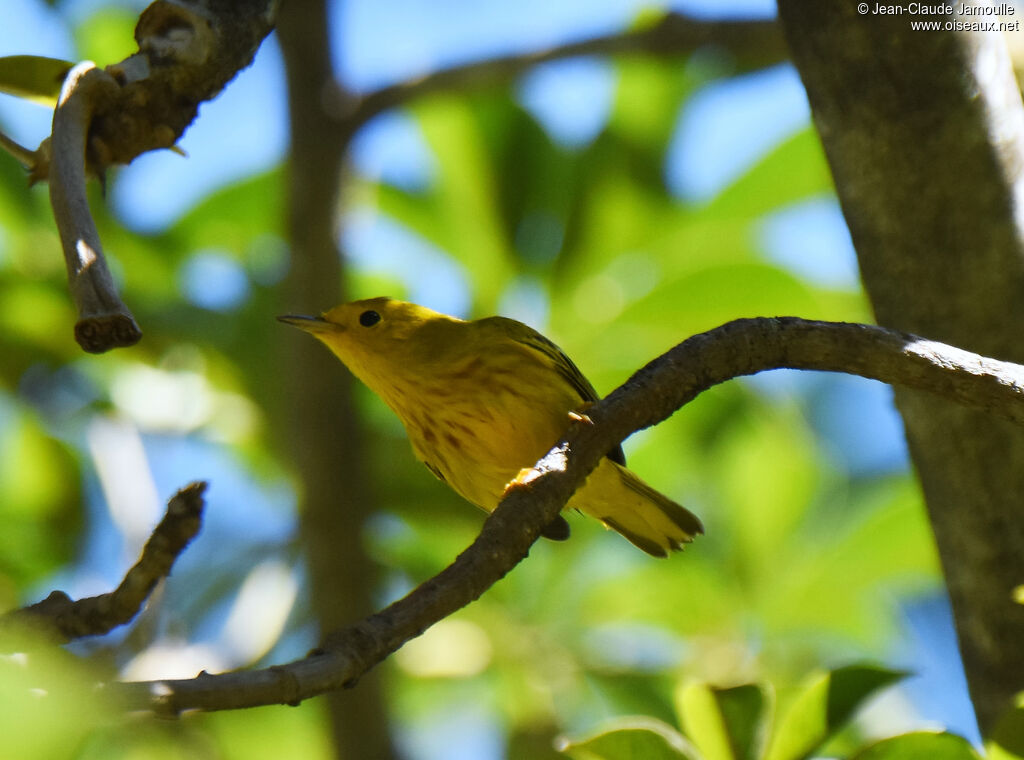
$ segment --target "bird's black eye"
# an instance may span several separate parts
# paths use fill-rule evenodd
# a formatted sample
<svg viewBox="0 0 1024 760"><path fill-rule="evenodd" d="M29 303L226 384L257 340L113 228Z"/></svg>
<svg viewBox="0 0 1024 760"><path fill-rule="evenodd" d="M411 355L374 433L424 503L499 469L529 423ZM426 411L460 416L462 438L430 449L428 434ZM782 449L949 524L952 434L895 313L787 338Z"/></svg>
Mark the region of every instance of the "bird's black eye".
<svg viewBox="0 0 1024 760"><path fill-rule="evenodd" d="M359 317L359 323L365 327L371 327L376 324L382 319L378 312L372 310L368 310L361 313Z"/></svg>

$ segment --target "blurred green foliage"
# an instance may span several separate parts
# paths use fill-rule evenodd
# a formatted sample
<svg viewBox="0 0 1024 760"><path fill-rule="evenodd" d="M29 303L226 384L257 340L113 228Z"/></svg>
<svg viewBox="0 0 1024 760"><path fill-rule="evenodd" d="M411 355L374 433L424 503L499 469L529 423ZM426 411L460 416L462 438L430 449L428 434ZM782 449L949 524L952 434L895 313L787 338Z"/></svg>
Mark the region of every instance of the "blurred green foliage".
<svg viewBox="0 0 1024 760"><path fill-rule="evenodd" d="M6 629L0 641L4 654L0 658L0 745L5 757L33 760L74 757L79 746L91 735L113 721L111 707L95 688L96 673L94 668L73 655L56 649L45 649L30 641L30 631L21 631L15 634Z"/></svg>
<svg viewBox="0 0 1024 760"><path fill-rule="evenodd" d="M508 741L509 757L552 757L555 734L590 732L610 717L642 713L645 722L573 746L574 758L693 757L798 758L823 743L886 675L851 684L834 700L837 670L808 685L801 680L810 668L867 657L885 661L897 625L892 598L939 587L936 560L919 493L906 474L853 475L827 454L807 404L796 394L773 396L738 381L706 392L671 420L626 444L633 469L704 517L708 534L669 561L652 561L594 523L572 515L573 540L561 545L538 543L528 560L472 606L424 634L382 667L397 725L441 727L463 708L480 709ZM676 118L694 91L728 72L684 66L684 60L616 59L616 96L607 125L591 143L572 149L559 146L513 96L515 83L488 91L435 95L407 107L435 160L431 185L412 191L357 175L350 177L348 202L389 218L442 250L466 274L474 316L494 313L509 290L527 280L545 296L548 324L537 324L574 358L602 393L684 337L737 317L786 314L834 320L870 321L861 293L816 285L767 260L756 232L766 213L830 193L829 175L816 137L809 128L784 141L717 196L701 204L684 203L666 190L663 166ZM173 469L177 440L218 451L283 513L292 488L277 429L283 402L275 369L287 339L272 318L283 309L277 287L289 256L282 232L283 173L275 170L212 193L163 233L129 231L93 197L101 234L145 337L138 346L100 357L82 356L71 338L72 314L45 190L29 188L14 161L0 161L0 606L7 608L36 599L52 578L75 578L82 557L127 540L122 525L103 516L107 498L88 433L96 420L116 420L142 435L154 469L199 478ZM317 703L186 718L177 724L118 718L94 701L74 658L57 655L68 681L60 705L41 708L24 693L47 679L3 678L3 755L31 758L328 757L330 748ZM382 604L441 569L473 539L482 518L415 462L399 425L378 400L360 388L357 399L370 423L367 444L381 510L366 530L366 549L380 562ZM115 673L162 645L216 632L252 567L269 555L300 568L296 538L287 528L271 536L239 519L231 531L198 541L166 591L128 634L81 647L85 660ZM181 285L188 262L209 251L234 263L245 278L248 295L231 309L212 311L189 301ZM117 60L132 19L113 5L86 19L75 32L82 51L102 61ZM301 592L276 648L227 663L237 666L301 655L312 640L309 606ZM960 740L927 733L873 746L857 757L886 759L913 742L940 757L967 757ZM405 295L401 273L355 270L350 283L355 296ZM774 690L806 701L769 744L760 717L774 706Z"/></svg>
<svg viewBox="0 0 1024 760"><path fill-rule="evenodd" d="M807 760L832 739L860 707L877 691L904 675L873 666L857 665L811 675L791 697L789 705L775 721L773 692L769 686L750 684L722 689L695 682L680 688L677 705L684 732L652 719L621 719L617 724L585 740L566 743L565 752L576 760L638 760L646 758L681 760ZM852 756L858 760L978 760L979 756L965 739L948 733L920 732L900 735L855 750Z"/></svg>

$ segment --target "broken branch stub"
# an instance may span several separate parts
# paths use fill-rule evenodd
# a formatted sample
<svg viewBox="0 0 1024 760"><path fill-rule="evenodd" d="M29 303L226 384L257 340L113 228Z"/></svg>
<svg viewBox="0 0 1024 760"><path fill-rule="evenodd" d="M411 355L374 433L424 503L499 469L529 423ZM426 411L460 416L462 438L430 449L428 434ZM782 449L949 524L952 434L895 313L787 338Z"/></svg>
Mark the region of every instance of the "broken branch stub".
<svg viewBox="0 0 1024 760"><path fill-rule="evenodd" d="M75 329L76 342L88 353L101 353L113 348L134 345L142 334L131 313L120 297L104 257L97 229L89 209L86 191L86 160L89 130L94 110L118 91L118 85L113 78L90 62L83 62L73 68L65 80L54 115L50 146L50 199L60 236L69 279L69 288L79 316Z"/></svg>
<svg viewBox="0 0 1024 760"><path fill-rule="evenodd" d="M136 343L141 337L141 330L119 296L107 266L85 194L86 177L102 174L111 164L126 164L145 151L172 147L196 115L200 103L215 96L240 69L250 64L261 42L273 27L276 0L156 0L142 13L135 34L140 50L125 60L101 70L87 62L74 67L67 75L54 116L53 131L32 157L31 181L49 179L51 200L62 242L72 296L79 313L74 336L85 351L96 353Z"/></svg>

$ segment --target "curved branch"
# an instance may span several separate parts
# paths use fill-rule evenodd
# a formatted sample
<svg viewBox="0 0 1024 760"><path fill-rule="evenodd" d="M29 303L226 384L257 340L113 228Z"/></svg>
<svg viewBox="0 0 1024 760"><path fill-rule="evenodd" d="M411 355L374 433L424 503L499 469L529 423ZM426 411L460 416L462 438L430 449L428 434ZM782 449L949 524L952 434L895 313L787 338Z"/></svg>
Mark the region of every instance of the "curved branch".
<svg viewBox="0 0 1024 760"><path fill-rule="evenodd" d="M169 575L174 563L200 529L206 483L195 482L179 490L168 502L166 513L147 541L139 559L115 590L98 596L73 601L64 592L55 591L42 601L0 617L0 628L23 625L50 630L65 641L92 635L102 635L134 618L158 582Z"/></svg>
<svg viewBox="0 0 1024 760"><path fill-rule="evenodd" d="M250 63L260 43L272 27L274 0L156 0L141 14L135 33L140 52L102 71L85 61L68 72L54 116L52 133L31 156L31 181L49 179L51 200L66 259L72 296L79 314L74 336L85 351L96 353L134 344L141 338L141 330L118 295L102 253L99 238L85 195L88 172L101 176L110 164L126 164L145 151L172 147L196 115L200 103L216 95L238 71ZM6 147L17 155L20 146L4 140Z"/></svg>
<svg viewBox="0 0 1024 760"><path fill-rule="evenodd" d="M88 135L93 115L103 102L111 99L119 88L111 76L88 61L73 67L65 79L54 115L50 147L50 199L61 240L68 274L70 292L77 309L79 319L75 326L75 339L86 352L100 353L112 348L134 345L141 337L141 332L129 310L120 299L105 259L97 230L90 211L86 194L86 160Z"/></svg>
<svg viewBox="0 0 1024 760"><path fill-rule="evenodd" d="M108 687L129 708L174 715L185 709L219 710L278 703L294 704L327 691L354 685L361 675L437 621L476 599L526 556L532 544L606 452L635 431L659 423L708 388L732 378L778 368L843 372L935 393L954 402L1024 423L1024 366L998 361L908 334L869 325L809 321L788 317L738 320L686 340L633 375L624 385L587 410L587 420L575 423L564 438L535 466L536 476L510 491L486 521L478 538L448 568L384 610L326 637L320 648L302 660L262 670L212 675L204 673L194 679L112 684Z"/></svg>
<svg viewBox="0 0 1024 760"><path fill-rule="evenodd" d="M739 71L748 71L778 63L788 58L788 51L780 30L774 21L705 21L670 12L653 26L585 40L526 54L502 57L445 69L408 81L385 87L361 97L339 91L334 109L339 120L357 127L381 112L434 92L505 81L540 63L580 56L629 54L678 55L688 54L704 46L713 46L728 53Z"/></svg>

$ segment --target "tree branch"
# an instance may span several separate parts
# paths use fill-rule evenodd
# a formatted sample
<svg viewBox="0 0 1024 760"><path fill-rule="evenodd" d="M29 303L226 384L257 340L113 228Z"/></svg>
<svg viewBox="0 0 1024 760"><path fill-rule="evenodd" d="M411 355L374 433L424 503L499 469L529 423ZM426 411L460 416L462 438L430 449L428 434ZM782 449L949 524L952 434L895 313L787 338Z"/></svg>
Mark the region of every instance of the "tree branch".
<svg viewBox="0 0 1024 760"><path fill-rule="evenodd" d="M52 203L61 235L73 298L79 313L74 335L85 351L96 353L135 344L142 332L118 295L109 273L85 196L86 167L100 176L110 164L126 164L145 151L172 147L195 117L199 103L216 95L238 70L248 65L273 23L275 0L158 0L145 9L135 30L140 52L102 72L75 67L55 114L53 134L36 150L31 171L32 181L50 178ZM357 97L336 86L331 89L333 113L346 139L361 125L380 112L432 92L507 79L539 63L575 56L633 53L682 54L710 44L728 50L742 71L785 60L786 48L774 21L705 22L672 13L648 28L578 42L530 54L500 58L445 70Z"/></svg>
<svg viewBox="0 0 1024 760"><path fill-rule="evenodd" d="M695 19L676 13L668 13L656 24L649 27L571 43L540 51L497 58L441 70L422 77L386 87L361 97L337 89L333 109L338 119L348 124L361 125L383 111L435 92L506 81L538 64L577 56L635 54L666 55L684 55L708 45L729 53L739 71L753 70L787 60L788 52L780 30L774 21L707 21Z"/></svg>
<svg viewBox="0 0 1024 760"><path fill-rule="evenodd" d="M732 378L778 368L843 372L930 392L960 404L1024 424L1024 366L1002 362L897 331L866 325L809 321L788 317L740 319L686 340L633 375L626 383L587 411L590 423L576 422L565 437L535 467L538 476L511 490L485 522L479 537L448 568L384 610L326 637L321 647L302 660L261 670L213 675L204 673L195 679L111 684L108 688L129 708L173 715L187 709L221 710L277 703L295 704L323 692L354 685L365 672L437 621L478 598L526 556L532 544L606 452L635 431L659 423L708 388Z"/></svg>
<svg viewBox="0 0 1024 760"><path fill-rule="evenodd" d="M54 591L44 600L0 617L0 629L22 625L49 630L65 641L93 635L101 635L130 621L139 611L158 581L168 576L176 560L199 531L204 504L203 496L207 483L195 482L178 491L168 502L166 513L147 541L139 559L113 592L73 601L64 592Z"/></svg>
<svg viewBox="0 0 1024 760"><path fill-rule="evenodd" d="M239 70L249 65L261 41L271 31L274 0L156 0L142 13L134 33L140 52L100 72L92 63L83 63L70 71L54 114L53 131L32 156L31 181L50 179L51 201L62 240L72 295L79 313L74 336L85 351L97 353L138 342L142 333L117 293L105 261L86 197L87 174L101 175L110 164L126 164L145 151L172 147L195 117L200 103L216 95Z"/></svg>
<svg viewBox="0 0 1024 760"><path fill-rule="evenodd" d="M141 337L141 332L129 310L121 300L104 257L98 233L89 208L86 193L86 159L88 134L93 115L103 101L112 98L119 87L114 79L91 62L83 62L74 67L66 76L54 114L50 143L52 154L49 166L51 204L60 236L68 274L69 288L79 316L74 332L77 341L86 352L101 353L111 348L134 345Z"/></svg>
<svg viewBox="0 0 1024 760"><path fill-rule="evenodd" d="M105 70L119 86L94 104L88 144L90 166L98 173L111 164L127 164L143 152L173 146L194 119L201 103L216 96L239 71L250 64L264 37L272 30L276 0L156 0L142 12L134 32L139 51L121 62L108 66ZM34 181L46 179L49 173L49 150L46 140L39 148L31 176Z"/></svg>

